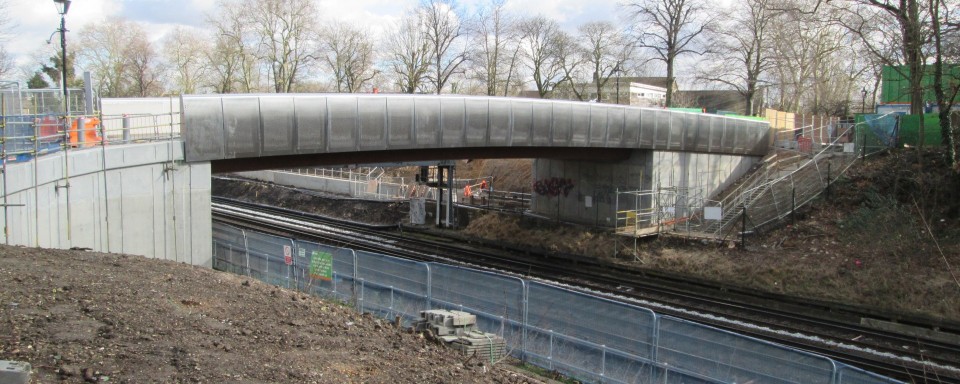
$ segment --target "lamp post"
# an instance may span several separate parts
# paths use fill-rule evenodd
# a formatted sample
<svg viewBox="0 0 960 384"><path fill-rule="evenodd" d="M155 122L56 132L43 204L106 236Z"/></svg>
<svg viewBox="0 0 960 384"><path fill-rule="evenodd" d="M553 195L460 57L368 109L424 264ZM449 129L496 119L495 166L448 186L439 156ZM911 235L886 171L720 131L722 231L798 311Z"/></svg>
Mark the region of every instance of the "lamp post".
<svg viewBox="0 0 960 384"><path fill-rule="evenodd" d="M861 91L862 95L862 102L861 113L865 114L866 112L865 106L867 90L866 90L864 86Z"/></svg>
<svg viewBox="0 0 960 384"><path fill-rule="evenodd" d="M61 62L62 67L61 70L61 76L62 90L64 101L66 108L69 108L67 84L68 75L67 72L67 55L65 35L66 30L65 27L65 16L69 9L72 0L53 0L61 17L60 29L59 29L61 40L61 55L62 53ZM65 115L69 114L69 111L65 109Z"/></svg>

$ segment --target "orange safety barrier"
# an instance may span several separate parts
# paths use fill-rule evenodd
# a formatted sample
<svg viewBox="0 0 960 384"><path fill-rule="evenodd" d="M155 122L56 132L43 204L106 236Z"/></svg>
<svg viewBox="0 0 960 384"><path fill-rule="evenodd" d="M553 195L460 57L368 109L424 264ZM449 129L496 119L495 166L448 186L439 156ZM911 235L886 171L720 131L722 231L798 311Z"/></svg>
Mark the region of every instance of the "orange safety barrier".
<svg viewBox="0 0 960 384"><path fill-rule="evenodd" d="M69 134L70 140L70 145L75 147L80 146L92 146L100 143L102 139L100 130L98 128L100 121L97 117L87 117L86 116L82 134L84 139L82 144L77 141L81 133L77 126L79 119L75 119L73 120Z"/></svg>

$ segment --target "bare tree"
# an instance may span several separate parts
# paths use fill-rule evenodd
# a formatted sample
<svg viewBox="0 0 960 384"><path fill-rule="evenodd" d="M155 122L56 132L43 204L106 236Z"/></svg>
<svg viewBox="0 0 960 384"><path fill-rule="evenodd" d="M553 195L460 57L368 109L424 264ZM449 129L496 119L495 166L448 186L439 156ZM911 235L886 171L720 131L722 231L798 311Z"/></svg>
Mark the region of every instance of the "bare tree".
<svg viewBox="0 0 960 384"><path fill-rule="evenodd" d="M163 41L163 55L171 74L172 82L171 87L173 92L188 94L197 93L206 82L205 80L209 66L203 53L213 51L213 48L204 35L203 31L191 30L179 26L174 28Z"/></svg>
<svg viewBox="0 0 960 384"><path fill-rule="evenodd" d="M0 79L4 78L12 74L15 68L14 62L11 56L6 50L4 46L0 46Z"/></svg>
<svg viewBox="0 0 960 384"><path fill-rule="evenodd" d="M354 93L359 91L363 84L371 80L377 73L374 69L374 44L365 30L338 22L334 22L323 30L320 36L320 56L324 65L332 72L336 86L338 92Z"/></svg>
<svg viewBox="0 0 960 384"><path fill-rule="evenodd" d="M556 85L562 78L562 70L557 50L557 42L560 32L560 26L556 21L542 16L537 16L520 22L519 28L524 48L523 57L527 67L531 70L533 80L540 98L544 98Z"/></svg>
<svg viewBox="0 0 960 384"><path fill-rule="evenodd" d="M455 10L453 0L426 0L421 6L419 12L423 12L424 16L426 38L430 45L431 53L431 74L427 77L433 86L434 91L439 95L453 75L462 72L461 66L465 63L468 57L467 46L463 40L467 33L462 15Z"/></svg>
<svg viewBox="0 0 960 384"><path fill-rule="evenodd" d="M596 92L597 101L603 100L602 90L615 72L620 71L633 52L633 46L616 26L609 22L589 22L579 27L579 35L584 57L584 63L592 73L592 77Z"/></svg>
<svg viewBox="0 0 960 384"><path fill-rule="evenodd" d="M128 92L128 94L141 97L152 96L158 96L163 93L163 85L160 80L162 75L163 69L156 51L146 36L146 34L143 29L138 27L131 31L130 41L126 47L124 55L128 58L130 71L128 75L131 80L131 88Z"/></svg>
<svg viewBox="0 0 960 384"><path fill-rule="evenodd" d="M430 67L430 44L426 37L424 21L422 12L410 12L402 18L387 35L384 41L387 65L396 77L396 82L402 92L412 94L422 89L427 78L427 73Z"/></svg>
<svg viewBox="0 0 960 384"><path fill-rule="evenodd" d="M79 32L82 43L78 58L81 62L81 66L91 71L97 85L98 93L104 97L119 97L149 94L156 91L155 83L157 79L155 58L145 32L138 24L122 19L109 23L89 24Z"/></svg>
<svg viewBox="0 0 960 384"><path fill-rule="evenodd" d="M773 50L770 57L774 63L774 68L770 72L771 79L777 85L779 99L778 108L788 111L803 112L820 112L827 99L836 99L835 94L826 99L823 95L830 82L840 82L840 78L830 76L831 67L845 67L844 48L849 42L842 30L824 20L826 9L821 8L813 12L802 12L796 9L787 9L781 11L771 37ZM850 95L842 95L842 99L847 99Z"/></svg>
<svg viewBox="0 0 960 384"><path fill-rule="evenodd" d="M274 91L278 93L286 93L294 91L297 82L304 71L317 59L313 54L316 37L316 11L313 0L244 0L243 7L245 14L249 17L259 41L257 56L270 71Z"/></svg>
<svg viewBox="0 0 960 384"><path fill-rule="evenodd" d="M256 58L256 48L258 44L258 40L252 28L252 24L248 22L246 13L240 8L238 0L220 0L217 8L219 12L214 15L208 15L207 22L212 28L215 36L213 46L205 55L210 72L210 86L218 93L244 92L249 93L260 89L261 71Z"/></svg>
<svg viewBox="0 0 960 384"><path fill-rule="evenodd" d="M493 96L499 94L506 96L512 79L515 78L520 47L518 43L517 23L512 15L505 11L505 0L491 0L487 7L479 9L477 28L474 38L477 48L477 78L486 85L486 95Z"/></svg>
<svg viewBox="0 0 960 384"><path fill-rule="evenodd" d="M945 0L929 0L929 7L931 11L931 34L933 38L933 52L935 61L933 65L933 88L938 108L938 114L943 145L947 148L947 159L955 173L960 173L960 151L958 151L956 134L951 126L950 115L954 104L960 91L960 73L955 70L950 70L943 64L948 58L957 59L958 49L956 45L960 40L960 26L952 17L960 17L960 5L954 4L952 9Z"/></svg>
<svg viewBox="0 0 960 384"><path fill-rule="evenodd" d="M11 74L14 70L15 65L13 59L6 49L4 44L9 38L9 34L12 27L12 19L8 17L0 17L0 80ZM0 14L9 14L8 10L9 6L6 0L0 0Z"/></svg>
<svg viewBox="0 0 960 384"><path fill-rule="evenodd" d="M587 95L587 86L590 84L585 57L584 50L575 37L564 31L560 31L556 37L555 43L556 55L562 76L558 82L558 86L562 87L564 91L570 92L571 98L583 101Z"/></svg>
<svg viewBox="0 0 960 384"><path fill-rule="evenodd" d="M848 0L846 4L834 6L834 10L843 15L840 20L846 28L858 36L866 48L885 61L909 81L911 98L911 114L923 114L923 89L922 82L925 62L924 45L928 38L929 12L923 9L922 0ZM890 18L896 28L897 35L886 35L882 40L878 40L872 25L878 22L875 11ZM900 53L899 58L884 57L882 46L892 40L899 47ZM898 69L901 60L907 71ZM921 127L921 140L923 134Z"/></svg>
<svg viewBox="0 0 960 384"><path fill-rule="evenodd" d="M754 102L763 74L772 67L771 52L771 34L769 30L776 23L775 12L770 7L771 0L747 0L736 4L723 19L729 21L719 26L711 45L716 48L707 53L707 59L704 63L707 69L703 78L707 80L724 84L735 89L743 96L745 102L744 115L754 115Z"/></svg>
<svg viewBox="0 0 960 384"><path fill-rule="evenodd" d="M678 56L690 53L697 54L703 54L702 50L697 49L697 38L712 24L711 11L705 7L704 0L641 0L627 2L626 6L632 17L637 23L634 28L638 38L639 45L654 51L657 60L663 61L666 65L667 88L665 102L667 106L671 106L675 79L675 62Z"/></svg>
<svg viewBox="0 0 960 384"><path fill-rule="evenodd" d="M930 10L926 8L923 0L848 0L842 5L834 3L833 10L841 16L837 18L850 32L859 37L860 42L871 52L886 63L889 67L908 80L910 97L910 113L919 116L918 143L918 161L922 163L922 155L925 139L925 126L923 114L924 98L923 76L927 73L925 68L926 56L924 47L929 38ZM887 19L889 25L895 26L896 34L885 35L880 47L891 42L899 48L900 53L897 58L882 57L883 50L878 47L874 24L878 23L878 19Z"/></svg>

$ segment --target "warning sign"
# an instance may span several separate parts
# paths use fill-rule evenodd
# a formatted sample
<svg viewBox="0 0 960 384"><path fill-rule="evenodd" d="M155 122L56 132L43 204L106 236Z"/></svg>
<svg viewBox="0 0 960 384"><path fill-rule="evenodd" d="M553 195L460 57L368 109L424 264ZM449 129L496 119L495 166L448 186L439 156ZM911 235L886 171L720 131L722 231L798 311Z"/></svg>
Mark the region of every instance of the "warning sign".
<svg viewBox="0 0 960 384"><path fill-rule="evenodd" d="M332 254L327 252L314 251L311 253L310 264L310 268L309 273L311 278L327 281L332 280Z"/></svg>
<svg viewBox="0 0 960 384"><path fill-rule="evenodd" d="M292 250L291 246L288 245L284 245L283 247L284 261L286 265L292 265Z"/></svg>

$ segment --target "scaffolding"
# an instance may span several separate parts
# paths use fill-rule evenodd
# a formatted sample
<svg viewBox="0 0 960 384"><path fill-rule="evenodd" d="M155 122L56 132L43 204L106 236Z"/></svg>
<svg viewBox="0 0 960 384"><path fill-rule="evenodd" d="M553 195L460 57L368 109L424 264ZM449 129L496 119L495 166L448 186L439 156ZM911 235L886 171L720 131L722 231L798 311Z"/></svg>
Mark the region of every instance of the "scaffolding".
<svg viewBox="0 0 960 384"><path fill-rule="evenodd" d="M656 236L668 233L680 233L687 237L708 238L713 237L704 231L722 218L722 205L720 201L705 198L705 186L682 187L668 186L646 190L616 191L616 222L615 232L618 236L614 249L614 258L618 254L620 237L632 237L635 259L637 252L637 243L640 238Z"/></svg>

